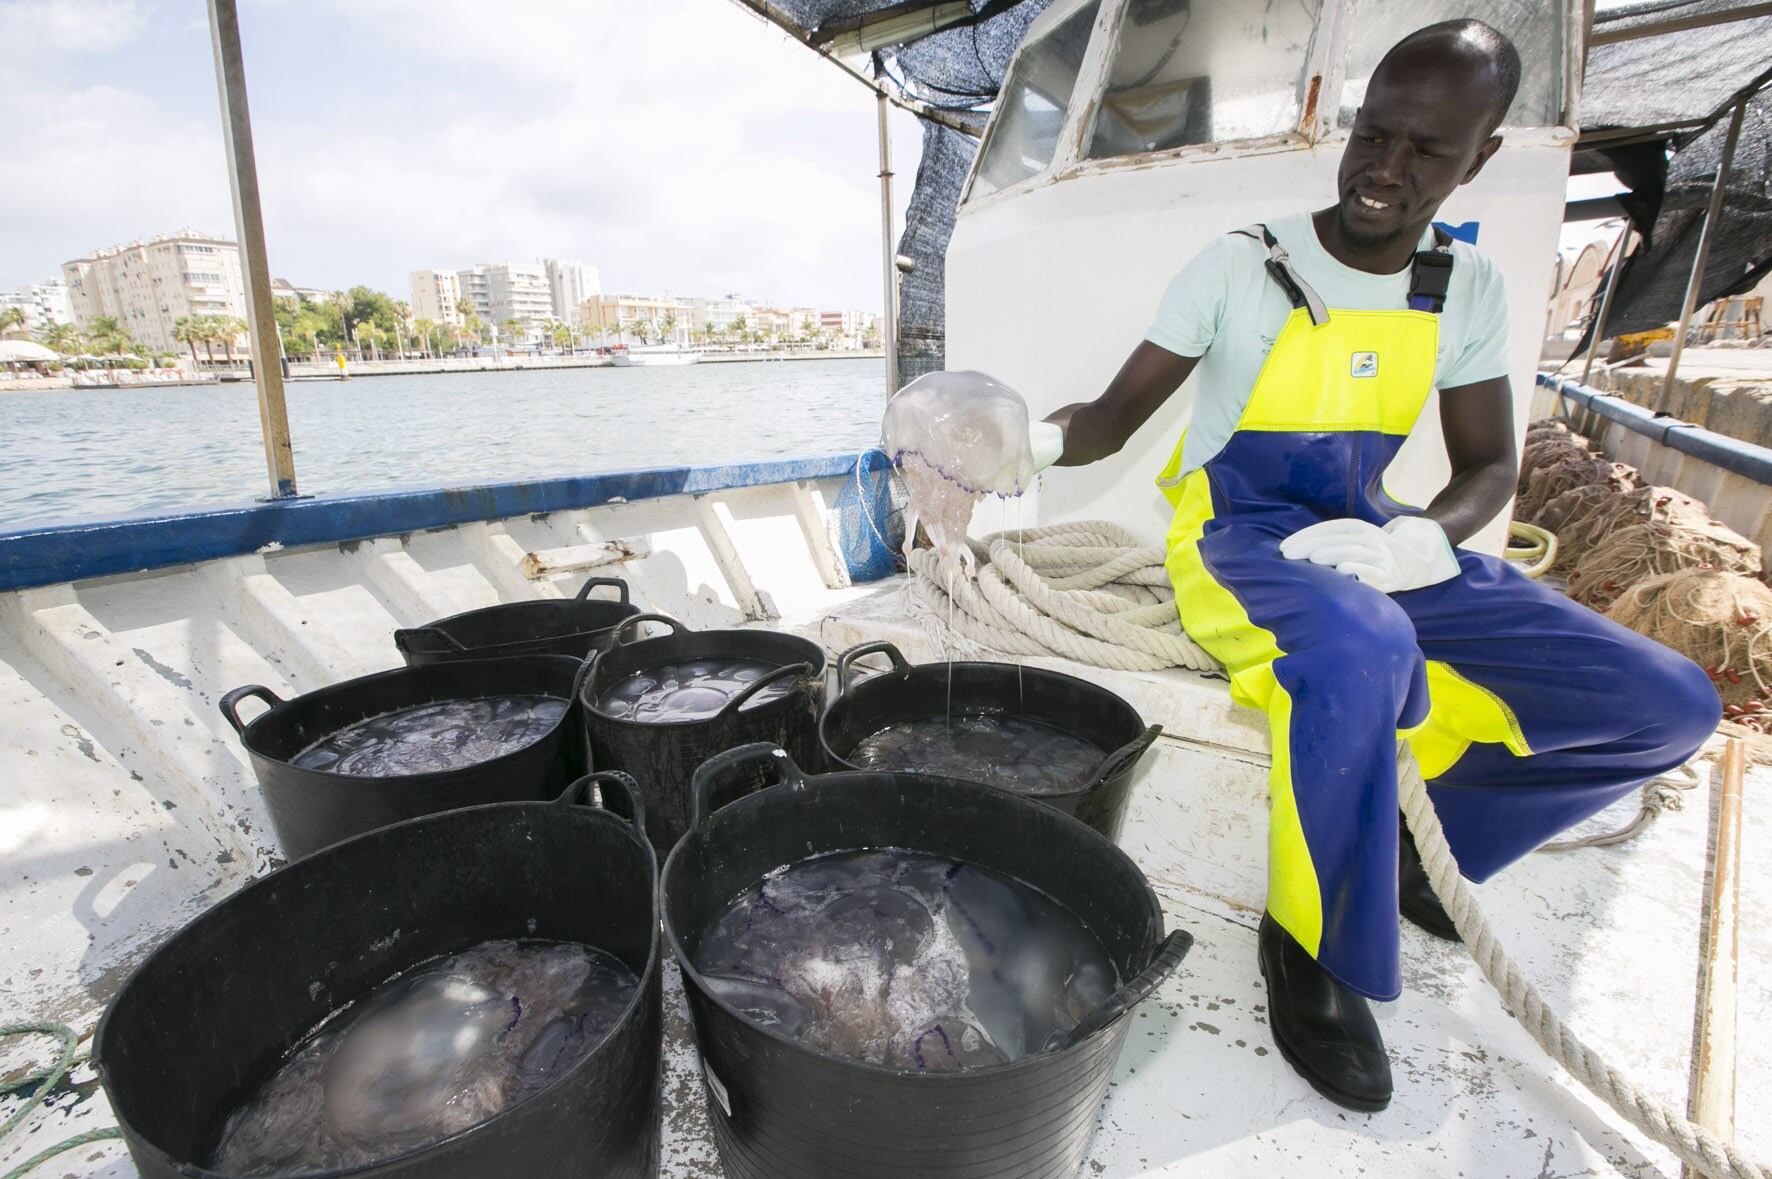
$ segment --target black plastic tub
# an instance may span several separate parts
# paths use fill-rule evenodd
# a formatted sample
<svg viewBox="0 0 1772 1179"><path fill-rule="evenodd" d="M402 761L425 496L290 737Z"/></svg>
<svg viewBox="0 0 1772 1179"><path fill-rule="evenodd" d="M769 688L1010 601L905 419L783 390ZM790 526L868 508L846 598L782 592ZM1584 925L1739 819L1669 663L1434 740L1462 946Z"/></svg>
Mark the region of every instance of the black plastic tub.
<svg viewBox="0 0 1772 1179"><path fill-rule="evenodd" d="M680 967L704 1067L710 1112L726 1179L1062 1179L1076 1176L1130 1022L1123 1017L1177 967L1193 940L1182 930L1165 934L1157 898L1137 866L1108 839L1052 809L979 784L908 774L844 772L806 778L782 750L758 744L722 754L697 770L695 824L666 860L662 884L665 931ZM902 1071L835 1056L749 1020L709 993L693 963L699 941L735 897L776 868L822 854L868 847L893 847L960 859L1013 876L1065 905L1097 934L1126 983L1077 1028L1064 1047L999 1065L950 1074ZM775 785L715 807L749 788L760 768Z"/></svg>
<svg viewBox="0 0 1772 1179"><path fill-rule="evenodd" d="M1096 745L1105 752L1097 769L1068 792L1030 797L1075 817L1111 839L1118 839L1132 792L1145 775L1145 755L1162 731L1159 726L1149 726L1129 703L1106 689L1078 678L1045 669L990 662L909 664L893 644L882 641L862 644L843 653L836 662L838 690L820 720L820 740L828 769L860 769L847 759L859 743L889 725L944 715L1010 715L1038 721ZM883 653L891 661L891 671L856 680L854 664L859 658Z"/></svg>
<svg viewBox="0 0 1772 1179"><path fill-rule="evenodd" d="M747 743L768 742L786 749L803 764L819 765L817 722L824 695L825 656L819 645L798 637L763 629L692 631L664 615L637 615L619 625L610 647L595 659L579 695L591 759L598 768L623 770L639 780L647 809L649 834L661 859L686 831L690 815L690 780L695 768L715 754ZM745 659L774 664L778 668L733 697L718 715L705 719L658 723L613 717L598 710L596 702L607 687L648 669L699 659ZM647 623L663 624L670 633L632 640L630 634ZM766 687L786 681L793 685L785 694L750 703Z"/></svg>
<svg viewBox="0 0 1772 1179"><path fill-rule="evenodd" d="M404 969L488 940L539 938L592 944L619 957L640 978L640 990L606 1039L547 1088L478 1125L418 1151L370 1166L314 1175L453 1179L522 1176L526 1179L646 1179L658 1167L662 1027L655 856L627 819L578 803L593 780L605 790L624 776L596 773L552 802L494 804L413 820L357 837L255 881L193 920L151 954L113 998L98 1028L92 1058L135 1164L144 1179L209 1179L220 1174L205 1168L226 1117L321 1019Z"/></svg>
<svg viewBox="0 0 1772 1179"><path fill-rule="evenodd" d="M323 688L285 701L263 686L249 685L225 694L219 709L240 736L258 780L281 850L294 860L347 837L410 818L477 804L552 798L588 768L575 688L589 664L562 656L525 656L500 659L448 662L382 672ZM567 700L567 710L557 723L531 744L484 762L447 771L391 777L369 777L295 766L290 760L317 741L365 718L422 704L504 695L547 695ZM250 697L271 706L248 724L239 717L239 704Z"/></svg>
<svg viewBox="0 0 1772 1179"><path fill-rule="evenodd" d="M540 654L590 658L605 648L617 624L642 611L630 602L628 585L619 578L589 577L574 597L499 604L447 617L421 627L396 630L393 639L409 666L452 660ZM597 587L613 587L618 593L617 599L591 598L589 593Z"/></svg>

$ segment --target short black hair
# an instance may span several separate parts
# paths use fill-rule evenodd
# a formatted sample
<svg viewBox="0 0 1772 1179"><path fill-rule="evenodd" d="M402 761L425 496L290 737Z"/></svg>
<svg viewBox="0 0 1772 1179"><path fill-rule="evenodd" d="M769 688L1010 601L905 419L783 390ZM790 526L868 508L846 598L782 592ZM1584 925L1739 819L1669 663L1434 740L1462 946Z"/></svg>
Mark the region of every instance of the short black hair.
<svg viewBox="0 0 1772 1179"><path fill-rule="evenodd" d="M1512 105L1520 85L1522 69L1520 56L1513 42L1493 26L1477 19L1455 19L1428 25L1409 34L1392 46L1374 70L1374 77L1396 58L1408 53L1434 51L1493 69L1496 86L1496 93L1489 130L1499 127Z"/></svg>

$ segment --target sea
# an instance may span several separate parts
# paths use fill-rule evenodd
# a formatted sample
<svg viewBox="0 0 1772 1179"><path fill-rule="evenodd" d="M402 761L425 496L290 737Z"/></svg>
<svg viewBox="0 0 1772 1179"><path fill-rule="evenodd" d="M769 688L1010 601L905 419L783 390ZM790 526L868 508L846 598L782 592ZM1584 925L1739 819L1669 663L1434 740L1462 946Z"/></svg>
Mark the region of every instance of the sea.
<svg viewBox="0 0 1772 1179"><path fill-rule="evenodd" d="M522 370L291 381L286 390L299 491L315 495L523 480L661 466L698 465L857 451L877 443L884 404L884 360L861 358L700 364L691 366ZM218 386L0 392L0 530L249 503L265 495L268 486L255 389L245 382Z"/></svg>

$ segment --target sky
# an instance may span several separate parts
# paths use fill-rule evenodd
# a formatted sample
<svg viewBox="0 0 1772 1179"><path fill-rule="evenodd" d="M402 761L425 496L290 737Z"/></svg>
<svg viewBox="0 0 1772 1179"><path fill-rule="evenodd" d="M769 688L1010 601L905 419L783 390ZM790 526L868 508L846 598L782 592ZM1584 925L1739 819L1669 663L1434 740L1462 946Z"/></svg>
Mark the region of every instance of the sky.
<svg viewBox="0 0 1772 1179"><path fill-rule="evenodd" d="M715 296L731 292L774 303L878 310L881 302L879 195L875 104L868 89L729 0L240 0L242 38L272 273L299 286L335 289L361 283L407 298L409 271L547 256L597 265L606 291ZM0 129L0 290L60 275L60 263L101 247L187 227L235 237L205 7L199 0L0 0ZM892 125L898 225L913 182L921 138L913 117L895 110Z"/></svg>

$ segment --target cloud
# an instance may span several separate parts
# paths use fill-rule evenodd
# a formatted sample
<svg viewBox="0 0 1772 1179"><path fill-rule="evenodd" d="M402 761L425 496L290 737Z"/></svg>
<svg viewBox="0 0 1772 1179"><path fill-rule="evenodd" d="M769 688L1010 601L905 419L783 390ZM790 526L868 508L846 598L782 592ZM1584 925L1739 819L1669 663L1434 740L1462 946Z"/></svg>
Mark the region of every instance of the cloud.
<svg viewBox="0 0 1772 1179"><path fill-rule="evenodd" d="M541 255L583 259L600 267L606 288L718 295L729 288L785 302L871 307L878 305L878 191L873 103L868 91L728 0L503 0L494 8L478 0L246 0L242 19L272 269L301 285L340 286L363 281L404 297L408 270ZM193 78L174 96L153 66L125 54L94 64L82 57L64 62L58 76L0 85L0 125L25 126L33 157L21 195L1 165L0 258L68 258L98 245L186 225L223 230L231 223L218 125L195 105ZM76 31L46 10L61 5L29 3L0 9L29 36L60 46ZM77 0L106 27L105 39L142 35L142 9L120 0ZM901 211L916 164L916 125L905 115L894 126ZM179 32L179 56L208 56L196 33ZM169 2L152 14L169 25L180 10ZM0 288L39 276L7 271Z"/></svg>
<svg viewBox="0 0 1772 1179"><path fill-rule="evenodd" d="M44 54L104 54L116 51L137 38L146 27L146 16L138 0L3 0L0 4L0 45L25 48L24 54L8 50L8 70L24 68Z"/></svg>

